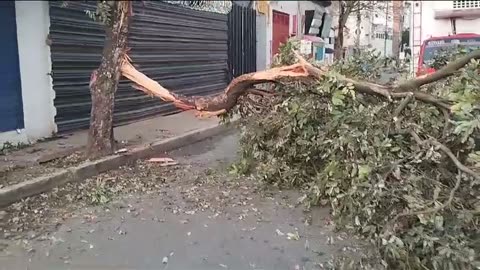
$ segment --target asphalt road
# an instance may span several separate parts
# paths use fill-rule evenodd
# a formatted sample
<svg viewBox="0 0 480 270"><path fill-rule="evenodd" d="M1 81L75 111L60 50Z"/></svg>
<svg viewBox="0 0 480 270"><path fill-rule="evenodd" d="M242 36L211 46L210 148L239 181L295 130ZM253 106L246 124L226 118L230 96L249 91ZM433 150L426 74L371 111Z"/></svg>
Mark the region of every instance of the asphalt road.
<svg viewBox="0 0 480 270"><path fill-rule="evenodd" d="M333 227L329 225L328 210L320 208L306 214L302 206L295 206L295 202L300 195L292 191L260 191L249 177L237 182L219 177L211 183L206 180L197 186L198 176L208 170L226 171L227 165L236 159L238 135L233 133L195 144L168 154L180 163L180 170L189 172L162 188L159 196L125 196L108 205L79 209L54 231L30 241L32 247L25 251L20 239L18 243L10 242L0 257L0 268L5 270L110 269L122 270L127 269L174 269L183 270L240 269L325 269L332 255L352 246L352 241L333 232Z"/></svg>

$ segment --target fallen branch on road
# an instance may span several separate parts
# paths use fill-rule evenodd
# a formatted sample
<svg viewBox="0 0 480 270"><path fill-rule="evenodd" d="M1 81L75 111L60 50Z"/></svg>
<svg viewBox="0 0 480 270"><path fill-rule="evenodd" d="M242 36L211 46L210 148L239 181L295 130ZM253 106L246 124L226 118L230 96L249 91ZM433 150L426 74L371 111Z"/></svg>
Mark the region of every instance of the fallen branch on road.
<svg viewBox="0 0 480 270"><path fill-rule="evenodd" d="M282 80L289 79L304 79L310 77L320 79L330 71L326 68L318 68L306 61L303 57L296 53L298 63L287 66L277 67L262 71L242 75L232 80L225 90L220 94L208 97L188 97L175 94L139 71L131 64L131 59L125 55L121 68L121 72L123 76L134 82L133 87L144 92L149 95L157 97L167 102L171 102L177 107L183 110L194 110L198 111L200 115L219 115L230 111L237 103L240 96L250 93L265 96L269 96L269 92L256 88L255 85L266 83L276 83ZM394 86L385 86L369 82L355 80L336 73L339 80L352 84L357 92L367 94L379 95L384 97L391 101L393 99L401 99L411 95L415 98L434 105L443 110L450 110L451 102L418 90L421 86L432 83L450 76L464 66L472 59L476 59L480 58L480 50L471 53L452 62L438 71L425 77L415 78Z"/></svg>
<svg viewBox="0 0 480 270"><path fill-rule="evenodd" d="M297 187L306 192L304 201L309 205L328 204L337 227L354 231L374 243L385 267L374 266L366 269L444 269L453 265L453 269L472 269L480 258L474 247L478 238L480 183L480 153L475 152L474 140L479 116L473 105L480 101L480 81L476 72L480 64L477 60L479 53L475 52L449 64L435 74L392 85L381 85L366 80L375 78L376 63L365 63L373 57L366 55L345 63L337 63L328 68L313 66L297 55L296 61L306 69L311 80L300 82L285 80L274 86L279 98L259 98L266 103L260 113L247 107L253 105L242 99L238 109L246 117L242 123L241 158L234 168L239 173L248 173L267 184L288 188ZM286 55L281 61L288 65L292 55ZM430 83L427 93L420 87ZM448 80L438 82L452 75L457 74ZM444 252L451 254L447 259Z"/></svg>

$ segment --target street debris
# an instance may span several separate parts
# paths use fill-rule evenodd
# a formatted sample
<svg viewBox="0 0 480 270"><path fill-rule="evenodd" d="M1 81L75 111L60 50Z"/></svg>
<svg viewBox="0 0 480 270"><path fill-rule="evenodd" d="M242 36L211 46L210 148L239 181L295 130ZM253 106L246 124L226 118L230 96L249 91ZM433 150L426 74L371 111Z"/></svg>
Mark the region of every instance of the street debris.
<svg viewBox="0 0 480 270"><path fill-rule="evenodd" d="M287 233L287 239L290 240L299 240L300 238L299 233L298 235L298 231L294 232L296 233Z"/></svg>
<svg viewBox="0 0 480 270"><path fill-rule="evenodd" d="M170 158L151 158L147 161L155 163L160 163L160 166L165 167L165 166L169 166L178 165L178 162Z"/></svg>
<svg viewBox="0 0 480 270"><path fill-rule="evenodd" d="M0 221L4 220L7 215L7 212L5 211L0 211Z"/></svg>
<svg viewBox="0 0 480 270"><path fill-rule="evenodd" d="M242 233L241 238L268 245L273 242L274 234L262 239L265 229L268 228L267 233L273 231L284 239L293 240L300 240L298 232L283 232L270 226L278 226L287 231L288 225L292 226L293 222L279 219L271 215L273 209L267 208L259 202L267 202L275 208L275 212L289 207L288 203L277 203L281 198L270 191L266 195L261 183L252 178L241 179L224 172L197 166L185 166L179 167L161 166L165 163L170 164L178 162L168 158L144 160L98 175L80 183L70 183L44 194L29 198L5 209L7 226L1 228L9 238L25 239L35 243L46 235L51 241L48 251L37 249L36 253L55 258L53 245L66 242L61 246L70 249L70 238L80 232L86 239L74 238L81 243L81 251L98 249L110 245L115 245L113 241L127 241L136 234L131 222L140 222L140 218L132 219L141 214L142 222L161 229L171 225L190 224L183 226L186 230L203 227L201 234L217 233L218 225L225 221L235 223L242 220L237 232ZM180 237L186 234L188 241L200 249L205 245L203 240L193 241L192 231L180 231ZM92 227L114 216L113 224L104 236L105 227ZM162 258L162 264L171 268L173 252ZM79 219L84 229L78 230L77 224L67 223L73 218ZM58 229L60 225L62 229L58 230L66 240L49 233ZM91 242L91 237L101 237L108 242ZM222 263L217 266L228 270L229 260ZM71 257L66 256L61 260L66 264L71 264ZM252 269L268 269L252 262ZM300 217L294 225L299 227L303 225L303 221ZM304 249L312 253L307 239ZM35 252L33 246L27 247L26 251ZM287 251L287 247L279 247L282 252ZM234 251L228 251L228 255L233 255ZM98 198L94 203L91 198Z"/></svg>
<svg viewBox="0 0 480 270"><path fill-rule="evenodd" d="M128 149L126 148L120 148L122 149L119 149L113 153L117 154L124 153L128 152Z"/></svg>

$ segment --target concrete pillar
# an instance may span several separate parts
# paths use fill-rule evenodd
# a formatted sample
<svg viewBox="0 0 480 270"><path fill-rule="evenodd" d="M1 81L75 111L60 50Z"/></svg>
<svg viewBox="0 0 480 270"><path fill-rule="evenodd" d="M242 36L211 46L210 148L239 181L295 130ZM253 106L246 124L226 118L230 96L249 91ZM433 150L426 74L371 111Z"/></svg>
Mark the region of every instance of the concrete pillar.
<svg viewBox="0 0 480 270"><path fill-rule="evenodd" d="M53 90L51 74L51 63L50 48L47 44L46 40L49 33L50 22L48 1L15 1L18 45L20 68L24 117L25 128L27 135L28 141L35 141L42 138L51 136L56 130L55 120L54 119L56 112L54 105L55 94Z"/></svg>

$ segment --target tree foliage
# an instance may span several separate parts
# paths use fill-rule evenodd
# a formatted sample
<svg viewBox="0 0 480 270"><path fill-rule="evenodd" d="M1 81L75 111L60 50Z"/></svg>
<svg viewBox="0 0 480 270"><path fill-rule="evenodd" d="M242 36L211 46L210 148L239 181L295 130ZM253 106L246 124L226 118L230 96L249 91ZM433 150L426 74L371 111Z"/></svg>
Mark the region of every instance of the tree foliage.
<svg viewBox="0 0 480 270"><path fill-rule="evenodd" d="M344 34L344 29L346 26L348 18L353 14L361 15L363 13L369 13L381 11L378 7L384 5L379 3L383 1L360 1L356 0L354 1L334 1L333 9L337 16L335 41L334 43L335 55L335 59L339 60L343 58Z"/></svg>
<svg viewBox="0 0 480 270"><path fill-rule="evenodd" d="M306 191L305 202L308 206L329 204L337 227L360 234L374 244L386 269L472 269L480 266L479 249L480 229L480 152L475 148L480 128L480 90L479 60L472 60L453 77L420 88L453 104L450 112L407 95L404 99L388 100L384 97L358 93L353 84L341 79L342 75L363 80L378 80L380 68L385 61L371 52L364 52L352 58L338 63L320 78L306 81L285 81L275 87L278 97L254 100L245 95L236 111L243 115L241 146L242 159L234 167L237 172L250 173L270 184L282 187L300 187ZM294 43L289 42L282 47L276 62L279 65L292 64Z"/></svg>

